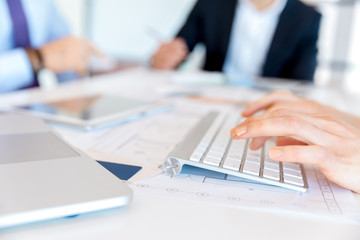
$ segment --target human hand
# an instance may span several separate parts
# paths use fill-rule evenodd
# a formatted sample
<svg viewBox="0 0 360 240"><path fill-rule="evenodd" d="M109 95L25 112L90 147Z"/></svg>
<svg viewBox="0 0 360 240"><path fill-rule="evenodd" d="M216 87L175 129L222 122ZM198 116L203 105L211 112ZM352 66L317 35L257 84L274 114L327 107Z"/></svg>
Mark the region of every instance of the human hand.
<svg viewBox="0 0 360 240"><path fill-rule="evenodd" d="M262 110L272 110L282 108L297 107L296 109L299 111L303 111L309 113L313 113L323 111L327 112L328 110L324 106L317 103L317 102L306 99L301 98L295 95L289 91L275 91L270 94L265 96L254 102L248 105L246 109L242 113L244 117L249 117Z"/></svg>
<svg viewBox="0 0 360 240"><path fill-rule="evenodd" d="M92 55L95 55L100 57L104 57L104 54L102 53L91 44L85 40L77 37L70 36L46 44L40 49L43 59L44 63L44 67L58 73L70 71L74 71L83 76L87 71L89 60Z"/></svg>
<svg viewBox="0 0 360 240"><path fill-rule="evenodd" d="M175 69L175 68L183 62L186 58L189 52L187 46L185 42L182 38L175 38L175 39L169 42L165 43L162 44L152 58L152 67L156 69L167 70Z"/></svg>
<svg viewBox="0 0 360 240"><path fill-rule="evenodd" d="M268 155L274 160L288 162L293 162L317 165L324 175L330 180L339 185L355 192L360 193L360 129L347 122L325 113L310 113L299 111L295 109L271 109L258 116L252 116L231 131L231 136L235 139L242 139L253 138L252 148L257 149L265 142L266 138L277 136L288 136L279 139L278 146L271 148Z"/></svg>
<svg viewBox="0 0 360 240"><path fill-rule="evenodd" d="M329 106L323 105L315 101L306 99L299 97L288 91L276 91L252 103L243 111L242 115L245 117L249 117L262 110L271 111L278 109L283 109L294 110L299 112L310 113L325 114L330 116L336 119L340 119L360 129L360 119L355 116L338 110Z"/></svg>

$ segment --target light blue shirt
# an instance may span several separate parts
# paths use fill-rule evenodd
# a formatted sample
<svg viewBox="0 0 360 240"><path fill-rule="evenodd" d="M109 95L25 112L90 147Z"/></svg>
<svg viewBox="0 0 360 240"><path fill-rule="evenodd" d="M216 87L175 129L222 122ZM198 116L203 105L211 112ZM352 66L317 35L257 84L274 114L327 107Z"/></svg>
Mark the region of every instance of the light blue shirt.
<svg viewBox="0 0 360 240"><path fill-rule="evenodd" d="M275 0L273 4L266 9L260 11L252 4L250 0L239 0L236 10L236 13L233 24L228 52L224 63L223 70L227 75L238 77L251 77L260 76L274 35L279 21L279 18L285 7L287 0Z"/></svg>
<svg viewBox="0 0 360 240"><path fill-rule="evenodd" d="M12 22L6 0L0 0L0 93L12 91L31 85L33 78L33 73L31 64L24 49L20 48L14 48L14 39L13 35ZM22 0L24 10L28 23L30 41L33 48L39 48L46 43L65 36L69 35L70 31L68 25L60 15L52 0Z"/></svg>

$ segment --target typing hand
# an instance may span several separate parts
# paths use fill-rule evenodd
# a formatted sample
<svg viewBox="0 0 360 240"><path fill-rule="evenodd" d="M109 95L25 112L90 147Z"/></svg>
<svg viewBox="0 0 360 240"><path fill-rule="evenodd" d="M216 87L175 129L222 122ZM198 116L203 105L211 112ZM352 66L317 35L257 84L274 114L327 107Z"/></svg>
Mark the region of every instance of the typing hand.
<svg viewBox="0 0 360 240"><path fill-rule="evenodd" d="M254 138L250 146L254 149L261 147L267 138L275 136L287 136L278 138L278 146L270 149L269 155L272 159L280 161L289 162L316 164L327 178L341 186L360 193L360 129L349 122L339 118L334 113L330 107L329 112L325 111L328 107L321 108L322 113L312 113L303 111L307 106L307 101L301 101L296 103L298 107L288 108L268 108L263 114L251 117L232 130L231 134L234 139L241 139ZM266 104L261 104L261 99L258 106L264 107L256 107L253 109L265 109ZM352 115L352 119L360 123L360 119ZM295 97L291 97L287 103L294 102ZM318 104L319 108L323 105Z"/></svg>
<svg viewBox="0 0 360 240"><path fill-rule="evenodd" d="M170 42L164 43L162 44L152 58L152 67L156 69L166 70L170 70L174 69L182 63L186 58L188 54L188 51L187 46L184 40L180 38L176 38Z"/></svg>
<svg viewBox="0 0 360 240"><path fill-rule="evenodd" d="M42 54L45 68L47 68L57 73L72 71L74 71L81 75L85 74L88 69L89 60L91 56L96 55L94 56L104 57L104 54L103 54L91 44L85 40L80 38L70 36L59 40L54 41L43 46L40 50L41 54Z"/></svg>
<svg viewBox="0 0 360 240"><path fill-rule="evenodd" d="M242 114L245 118L253 115L258 112L264 110L269 111L273 111L279 109L279 111L284 110L290 110L294 109L299 112L319 114L325 114L337 119L347 122L356 127L360 129L360 123L359 119L353 115L346 113L340 111L336 109L329 106L323 105L315 101L302 98L295 95L288 91L276 91L252 103L244 110Z"/></svg>

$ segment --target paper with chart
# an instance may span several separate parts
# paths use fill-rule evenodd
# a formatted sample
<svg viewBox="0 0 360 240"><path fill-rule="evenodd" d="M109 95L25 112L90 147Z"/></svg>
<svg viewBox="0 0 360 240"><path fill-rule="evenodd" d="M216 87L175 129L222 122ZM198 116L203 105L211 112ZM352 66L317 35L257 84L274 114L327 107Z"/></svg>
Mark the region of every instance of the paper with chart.
<svg viewBox="0 0 360 240"><path fill-rule="evenodd" d="M191 128L207 111L202 104L193 104L191 108L180 103L177 106L176 110L151 117L142 119L113 128L105 130L86 133L70 131L65 129L57 129L64 138L70 143L84 151L96 160L106 161L125 164L142 166L142 170L131 179L132 181L156 175L162 172L161 166L164 159L185 136Z"/></svg>
<svg viewBox="0 0 360 240"><path fill-rule="evenodd" d="M360 221L360 209L351 192L345 189L339 187L329 182L316 167L311 166L306 169L307 178L309 185L309 190L305 193L297 192L276 187L253 182L219 173L210 172L206 172L202 175L198 175L198 170L191 169L175 177L171 177L163 174L141 181L131 185L134 190L138 193L153 194L164 196L204 202L204 203L223 204L234 207L263 209L270 210L298 212L304 214L313 214L323 216L329 216L337 218L342 217L357 221Z"/></svg>

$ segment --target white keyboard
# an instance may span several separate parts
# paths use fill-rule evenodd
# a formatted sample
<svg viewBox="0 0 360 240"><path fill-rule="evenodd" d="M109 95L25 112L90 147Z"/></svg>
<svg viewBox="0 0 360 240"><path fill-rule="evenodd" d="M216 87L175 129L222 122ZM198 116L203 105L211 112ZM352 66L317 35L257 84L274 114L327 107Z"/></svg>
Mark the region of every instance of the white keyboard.
<svg viewBox="0 0 360 240"><path fill-rule="evenodd" d="M307 192L308 186L304 170L302 164L273 161L268 155L268 149L275 145L274 140L268 140L265 145L261 149L254 151L248 148L250 140L245 139L239 140L233 140L230 135L230 130L243 121L239 110L228 113L212 112L205 116L190 132L185 138L164 161L163 166L165 173L174 176L180 173L183 165L189 165L240 177L250 180L303 192Z"/></svg>

